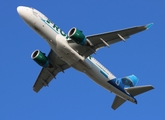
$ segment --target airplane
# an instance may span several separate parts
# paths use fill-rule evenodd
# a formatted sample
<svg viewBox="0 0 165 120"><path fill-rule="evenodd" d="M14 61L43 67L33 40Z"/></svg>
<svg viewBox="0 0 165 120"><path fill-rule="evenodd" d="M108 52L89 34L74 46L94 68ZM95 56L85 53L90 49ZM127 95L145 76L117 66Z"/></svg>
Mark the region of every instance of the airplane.
<svg viewBox="0 0 165 120"><path fill-rule="evenodd" d="M85 36L82 31L74 27L69 30L68 34L66 34L54 23L43 14L36 9L30 7L22 6L18 6L17 11L20 16L23 20L28 25L44 39L45 39L50 47L50 52L46 57L46 54L37 49L31 54L31 58L39 65L43 67L34 84L33 89L35 92L39 92L42 87L48 86L52 79L56 78L56 75L60 72L64 72L67 68L73 67L74 69L86 74L90 78L95 82L116 95L113 103L111 107L115 110L120 106L126 101L129 101L133 103L137 104L137 99L136 101L135 96L153 89L155 88L151 85L139 86L134 86L138 83L138 79L135 75L131 75L121 78L117 78L101 64L91 55L96 53L96 51L103 47L108 47L112 44L120 41L124 41L132 35L141 31L149 29L153 24L153 23L148 24L143 26L138 26L115 31L102 33L93 35Z"/></svg>

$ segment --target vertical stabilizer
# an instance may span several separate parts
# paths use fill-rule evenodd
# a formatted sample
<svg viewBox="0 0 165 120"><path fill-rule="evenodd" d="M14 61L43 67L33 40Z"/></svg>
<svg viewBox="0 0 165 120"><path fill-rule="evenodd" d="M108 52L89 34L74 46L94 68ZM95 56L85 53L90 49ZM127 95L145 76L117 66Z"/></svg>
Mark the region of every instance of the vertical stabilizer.
<svg viewBox="0 0 165 120"><path fill-rule="evenodd" d="M134 87L136 85L139 80L135 75L132 75L125 77L121 79L122 83L124 86L125 87Z"/></svg>

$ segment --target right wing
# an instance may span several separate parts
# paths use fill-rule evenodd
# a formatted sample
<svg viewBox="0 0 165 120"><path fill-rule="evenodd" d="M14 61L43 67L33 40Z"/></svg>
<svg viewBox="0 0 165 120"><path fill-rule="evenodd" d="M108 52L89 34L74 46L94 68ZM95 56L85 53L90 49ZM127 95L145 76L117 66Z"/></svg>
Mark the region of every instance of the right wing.
<svg viewBox="0 0 165 120"><path fill-rule="evenodd" d="M59 58L53 51L54 50L51 50L48 56L48 60L49 58L51 65L52 63L52 67L50 68L42 68L42 69L33 87L33 89L35 92L39 92L40 89L44 86L48 86L49 82L54 78L55 78L55 77L58 73L62 71L63 73L64 71L64 70L70 67L70 66Z"/></svg>
<svg viewBox="0 0 165 120"><path fill-rule="evenodd" d="M90 45L88 46L83 46L76 43L73 40L69 40L68 42L71 47L77 51L80 55L85 56L85 58L96 52L97 50L103 47L108 46L117 42L122 41L126 41L126 39L130 37L132 35L142 31L150 28L153 24L152 23L147 25L142 26L138 26L115 31L103 33L87 36L86 35L87 40Z"/></svg>

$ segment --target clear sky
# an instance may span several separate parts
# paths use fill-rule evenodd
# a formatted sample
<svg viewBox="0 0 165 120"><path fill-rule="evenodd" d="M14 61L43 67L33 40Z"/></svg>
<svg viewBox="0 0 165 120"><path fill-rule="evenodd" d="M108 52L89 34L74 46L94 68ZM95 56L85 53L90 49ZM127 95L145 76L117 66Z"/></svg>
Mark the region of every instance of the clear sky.
<svg viewBox="0 0 165 120"><path fill-rule="evenodd" d="M49 0L45 1L37 0L4 0L0 5L1 24L0 25L0 62L1 60L0 81L0 120L116 120L120 119L135 120L146 120L150 119L165 120L165 96L164 92L165 78L165 9L165 0L159 0L96 0ZM36 93L31 89L40 71L41 67L36 64L30 57L31 53L36 49L39 49L43 52L48 53L50 49L47 43L24 23L15 9L20 5L29 6L37 9L43 13L67 33L71 27L76 27L80 29L87 35L116 30L139 25L144 25L153 22L155 25L148 30L130 37L126 42L121 42L114 44L109 48L105 48L101 49L93 56L97 59L117 77L124 77L133 74L135 74L139 79L138 85L153 85L156 89L135 97L138 101L137 105L127 102L120 107L115 111L111 109L111 105L114 99L115 95L106 90L95 83L84 74L77 71L72 68L65 71L65 73L59 73L56 80L53 80L48 87L43 88L39 93Z"/></svg>

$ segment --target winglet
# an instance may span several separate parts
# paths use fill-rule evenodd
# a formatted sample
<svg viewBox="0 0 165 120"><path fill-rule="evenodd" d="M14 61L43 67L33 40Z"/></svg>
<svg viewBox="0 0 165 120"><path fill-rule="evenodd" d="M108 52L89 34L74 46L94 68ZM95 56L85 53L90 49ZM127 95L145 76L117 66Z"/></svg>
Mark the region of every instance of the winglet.
<svg viewBox="0 0 165 120"><path fill-rule="evenodd" d="M153 23L149 23L151 24L148 24L145 26L147 30L148 29L151 28L153 25Z"/></svg>

